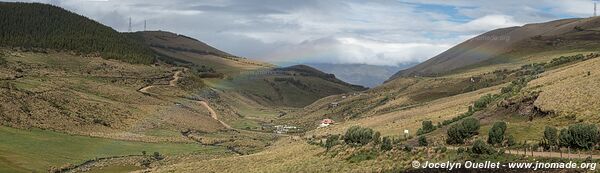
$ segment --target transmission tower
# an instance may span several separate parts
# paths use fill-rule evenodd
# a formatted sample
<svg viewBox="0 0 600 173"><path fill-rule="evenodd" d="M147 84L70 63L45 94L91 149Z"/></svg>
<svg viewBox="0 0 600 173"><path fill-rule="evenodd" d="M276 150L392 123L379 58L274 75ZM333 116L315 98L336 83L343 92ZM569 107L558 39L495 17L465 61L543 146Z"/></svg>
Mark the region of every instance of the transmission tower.
<svg viewBox="0 0 600 173"><path fill-rule="evenodd" d="M129 17L129 22L128 31L131 32L132 32L131 19L131 17Z"/></svg>

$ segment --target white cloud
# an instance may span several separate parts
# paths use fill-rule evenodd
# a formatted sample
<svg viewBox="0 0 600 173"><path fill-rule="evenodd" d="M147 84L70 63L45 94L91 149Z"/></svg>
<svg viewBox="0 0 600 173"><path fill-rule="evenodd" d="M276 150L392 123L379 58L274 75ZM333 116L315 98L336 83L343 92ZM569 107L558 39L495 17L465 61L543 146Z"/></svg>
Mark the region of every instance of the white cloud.
<svg viewBox="0 0 600 173"><path fill-rule="evenodd" d="M314 40L306 41L300 44L286 47L280 49L267 56L269 61L276 62L283 64L302 63L344 63L382 65L396 65L409 62L418 62L423 61L451 47L450 44L411 43L403 43L387 42L357 38L347 37L340 37L338 38L325 38Z"/></svg>
<svg viewBox="0 0 600 173"><path fill-rule="evenodd" d="M457 24L449 26L447 30L451 31L466 32L470 32L485 31L500 28L515 26L520 26L524 24L516 22L512 16L502 15L485 15L487 16L480 17L463 24Z"/></svg>
<svg viewBox="0 0 600 173"><path fill-rule="evenodd" d="M140 30L147 19L149 29L158 30L166 30L194 37L218 48L237 55L284 63L305 63L316 62L339 63L360 63L386 65L408 62L422 61L435 55L462 41L492 29L520 25L533 22L542 22L569 16L578 16L583 17L591 15L593 6L592 2L587 0L550 0L532 1L512 0L496 1L438 0L359 1L323 0L288 1L278 0L174 0L170 1L156 0L99 1L61 0L31 0L34 1L54 4L99 21L121 31L127 31L127 18L132 17L134 30ZM439 6L442 10L431 9L421 6Z"/></svg>

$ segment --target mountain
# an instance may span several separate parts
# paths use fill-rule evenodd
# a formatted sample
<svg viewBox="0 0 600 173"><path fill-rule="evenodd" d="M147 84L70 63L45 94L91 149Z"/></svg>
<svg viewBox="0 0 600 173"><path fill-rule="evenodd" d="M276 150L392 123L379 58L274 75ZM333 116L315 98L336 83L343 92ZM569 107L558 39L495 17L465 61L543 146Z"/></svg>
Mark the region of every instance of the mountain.
<svg viewBox="0 0 600 173"><path fill-rule="evenodd" d="M87 18L55 6L37 3L14 3L0 2L0 46L5 47L18 47L26 49L37 48L76 51L83 54L97 54L105 58L122 60L127 62L148 64L154 61L154 57L151 51L144 45L109 27Z"/></svg>
<svg viewBox="0 0 600 173"><path fill-rule="evenodd" d="M578 18L557 20L548 22L529 24L520 26L496 29L477 36L459 44L440 54L428 60L413 67L400 71L392 76L389 80L403 76L427 76L438 75L470 67L475 67L479 64L490 64L506 62L511 60L511 58L538 52L550 50L556 51L561 50L584 49L593 49L600 44L596 41L600 36L600 17L593 17L591 18Z"/></svg>
<svg viewBox="0 0 600 173"><path fill-rule="evenodd" d="M236 98L228 101L237 102L242 97L246 102L251 101L264 106L283 106L302 107L326 96L350 92L366 90L363 86L352 85L338 79L333 75L325 73L309 66L301 65L286 67L277 67L270 64L236 56L217 49L196 39L186 36L163 31L147 31L134 33L129 36L135 38L149 46L163 61L188 68L207 79L217 80L218 85L211 85L211 87L234 93Z"/></svg>
<svg viewBox="0 0 600 173"><path fill-rule="evenodd" d="M410 67L415 64L404 64L397 66L383 66L379 65L359 64L336 64L317 63L313 64L307 64L314 67L327 73L333 74L338 78L346 82L359 85L366 86L372 88L381 84L386 80L390 78L393 74L400 70Z"/></svg>

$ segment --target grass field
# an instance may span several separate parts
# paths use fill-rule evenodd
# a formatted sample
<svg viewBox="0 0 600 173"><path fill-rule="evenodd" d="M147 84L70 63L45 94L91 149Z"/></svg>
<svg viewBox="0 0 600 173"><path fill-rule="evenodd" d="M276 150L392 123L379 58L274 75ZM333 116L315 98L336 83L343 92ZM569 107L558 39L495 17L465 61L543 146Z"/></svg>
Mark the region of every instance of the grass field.
<svg viewBox="0 0 600 173"><path fill-rule="evenodd" d="M140 154L143 150L149 153L158 152L167 156L186 153L197 153L213 155L218 154L225 153L226 149L219 147L202 146L194 143L151 143L135 142L80 136L69 135L50 131L36 129L26 130L16 129L2 126L0 129L0 156L0 172L44 172L52 166L58 167L67 164L79 164L86 160L103 157Z"/></svg>

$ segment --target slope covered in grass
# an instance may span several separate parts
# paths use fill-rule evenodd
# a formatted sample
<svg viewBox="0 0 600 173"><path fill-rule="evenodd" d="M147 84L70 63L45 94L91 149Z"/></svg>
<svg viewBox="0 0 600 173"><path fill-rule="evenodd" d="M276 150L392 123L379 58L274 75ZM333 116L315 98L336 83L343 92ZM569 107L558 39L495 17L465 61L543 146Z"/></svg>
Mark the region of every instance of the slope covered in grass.
<svg viewBox="0 0 600 173"><path fill-rule="evenodd" d="M111 156L140 155L144 151L150 154L154 152L158 152L162 154L171 155L195 152L205 154L217 154L226 152L225 148L204 146L192 143L149 143L124 141L90 137L70 135L37 129L23 130L0 126L0 138L3 139L0 143L0 172L44 172L52 166L59 167L68 163L73 164L79 164L86 160Z"/></svg>
<svg viewBox="0 0 600 173"><path fill-rule="evenodd" d="M98 54L104 58L117 59L128 62L135 63L153 63L154 57L150 49L141 43L129 38L125 35L120 33L109 27L92 20L85 17L55 6L45 4L33 3L18 3L0 2L0 46L5 47L19 47L27 49L34 48L44 48L73 51L85 54Z"/></svg>

